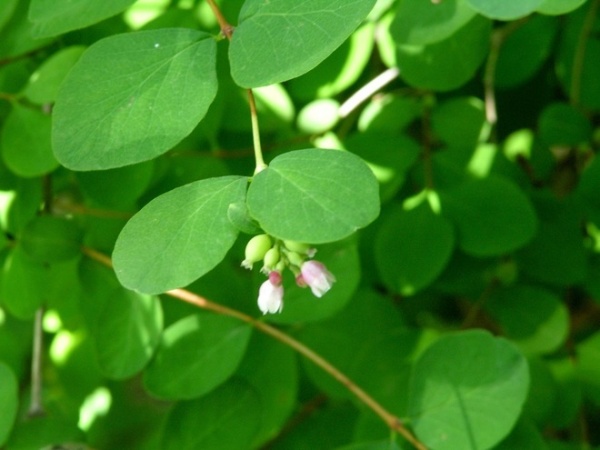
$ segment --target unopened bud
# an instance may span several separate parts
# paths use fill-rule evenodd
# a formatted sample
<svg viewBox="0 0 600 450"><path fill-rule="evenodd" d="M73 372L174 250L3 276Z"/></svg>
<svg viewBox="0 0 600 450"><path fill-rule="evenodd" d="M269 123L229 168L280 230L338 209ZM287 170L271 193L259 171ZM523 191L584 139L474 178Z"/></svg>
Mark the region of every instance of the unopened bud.
<svg viewBox="0 0 600 450"><path fill-rule="evenodd" d="M310 250L310 246L306 244L294 241L288 240L284 240L284 244L287 249L293 252L295 252L301 254L306 254Z"/></svg>
<svg viewBox="0 0 600 450"><path fill-rule="evenodd" d="M300 267L304 261L306 259L299 254L295 252L288 252L287 256L290 263L295 266Z"/></svg>
<svg viewBox="0 0 600 450"><path fill-rule="evenodd" d="M263 259L271 247L272 243L270 237L266 234L262 234L253 237L247 244L245 250L245 258L242 264L243 267L251 269L253 264Z"/></svg>
<svg viewBox="0 0 600 450"><path fill-rule="evenodd" d="M276 266L280 260L280 253L277 247L273 247L267 251L264 257L264 263L265 267L272 269L276 267Z"/></svg>

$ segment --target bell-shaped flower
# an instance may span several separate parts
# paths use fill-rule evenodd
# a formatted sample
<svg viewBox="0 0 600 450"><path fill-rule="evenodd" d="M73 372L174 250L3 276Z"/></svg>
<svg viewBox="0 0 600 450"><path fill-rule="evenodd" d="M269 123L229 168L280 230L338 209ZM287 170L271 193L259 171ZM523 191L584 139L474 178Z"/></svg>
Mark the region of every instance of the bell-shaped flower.
<svg viewBox="0 0 600 450"><path fill-rule="evenodd" d="M269 279L267 280L260 286L258 300L258 306L263 314L272 313L280 313L283 307L283 290L281 274L276 271L269 272Z"/></svg>
<svg viewBox="0 0 600 450"><path fill-rule="evenodd" d="M309 286L313 294L317 297L322 297L326 292L330 290L333 284L336 280L334 276L328 271L324 264L320 262L312 260L308 260L303 263L301 267L301 273L296 278L297 284L302 287Z"/></svg>

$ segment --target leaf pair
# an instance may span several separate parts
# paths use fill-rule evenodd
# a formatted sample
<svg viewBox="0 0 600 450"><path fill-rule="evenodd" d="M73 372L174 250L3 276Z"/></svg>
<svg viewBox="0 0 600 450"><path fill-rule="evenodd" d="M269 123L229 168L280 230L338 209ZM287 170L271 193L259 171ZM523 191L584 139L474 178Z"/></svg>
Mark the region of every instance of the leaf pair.
<svg viewBox="0 0 600 450"><path fill-rule="evenodd" d="M251 219L255 220L264 231L277 238L312 243L324 243L343 239L374 220L379 212L378 186L371 171L359 157L343 151L308 149L286 153L274 159L269 167L256 175L247 190L247 178L239 176L227 176L198 181L175 189L154 199L128 222L117 241L113 257L116 273L124 286L147 293L158 293L187 285L212 269L223 259L237 238L239 228L230 219L230 205L246 205Z"/></svg>
<svg viewBox="0 0 600 450"><path fill-rule="evenodd" d="M74 170L99 170L113 168L151 159L169 150L191 132L205 115L217 92L216 41L207 33L189 29L160 29L112 36L93 44L82 56L62 85L54 111L53 146L56 157L65 166ZM324 0L298 2L291 10L286 0L275 0L265 3L253 0L245 2L229 51L233 79L238 85L250 88L281 82L304 74L321 62L347 39L374 6L374 0Z"/></svg>

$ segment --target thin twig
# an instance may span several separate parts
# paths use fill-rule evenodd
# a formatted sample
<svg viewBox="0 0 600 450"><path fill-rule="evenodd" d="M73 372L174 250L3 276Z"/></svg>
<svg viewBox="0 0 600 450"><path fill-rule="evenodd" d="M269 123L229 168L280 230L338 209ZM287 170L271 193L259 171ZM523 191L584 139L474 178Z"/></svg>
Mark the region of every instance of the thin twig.
<svg viewBox="0 0 600 450"><path fill-rule="evenodd" d="M221 11L219 7L214 0L206 0L211 9L219 24L222 34L229 40L231 40L233 34L234 28L225 18Z"/></svg>
<svg viewBox="0 0 600 450"><path fill-rule="evenodd" d="M528 17L512 22L503 27L496 29L492 32L490 50L484 71L483 79L484 89L484 99L486 118L489 124L493 126L491 136L494 136L495 126L497 122L497 110L495 94L495 77L497 64L501 48L508 36L526 23L530 17Z"/></svg>
<svg viewBox="0 0 600 450"><path fill-rule="evenodd" d="M388 411L344 374L330 363L305 345L276 328L266 323L239 311L217 303L212 302L201 296L183 289L176 289L165 292L170 296L206 310L238 319L251 325L255 328L292 348L325 371L343 385L363 403L367 406L385 422L389 428L399 433L418 450L426 450L425 446L406 428L399 418ZM91 258L111 268L112 263L109 257L95 250L84 247L82 252Z"/></svg>
<svg viewBox="0 0 600 450"><path fill-rule="evenodd" d="M44 416L44 409L42 399L42 379L43 339L43 324L44 308L40 307L36 312L34 321L33 340L33 347L31 363L31 398L28 413L28 417Z"/></svg>
<svg viewBox="0 0 600 450"><path fill-rule="evenodd" d="M399 68L390 68L381 73L358 90L341 105L339 109L338 114L341 118L345 118L353 111L364 102L370 98L376 93L394 80L399 76Z"/></svg>

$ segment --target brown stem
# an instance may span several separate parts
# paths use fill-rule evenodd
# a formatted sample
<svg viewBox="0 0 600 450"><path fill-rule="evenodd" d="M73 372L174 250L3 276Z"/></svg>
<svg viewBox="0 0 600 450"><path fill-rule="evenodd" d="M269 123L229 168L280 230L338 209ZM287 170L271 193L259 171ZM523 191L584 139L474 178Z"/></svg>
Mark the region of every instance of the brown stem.
<svg viewBox="0 0 600 450"><path fill-rule="evenodd" d="M219 24L222 34L229 40L231 40L233 34L234 28L230 23L226 20L219 7L214 0L206 0L209 5Z"/></svg>
<svg viewBox="0 0 600 450"><path fill-rule="evenodd" d="M31 363L31 398L28 413L28 417L44 416L44 409L42 399L42 372L43 350L43 324L44 308L40 307L36 312L34 321L33 344L33 349Z"/></svg>
<svg viewBox="0 0 600 450"><path fill-rule="evenodd" d="M251 325L255 328L289 346L321 368L343 385L386 423L389 428L399 433L418 450L426 450L425 446L404 426L400 419L388 411L344 374L330 363L305 345L272 326L237 310L212 302L201 296L183 289L176 289L165 292L170 296L206 310L238 319ZM82 248L83 252L91 258L111 268L112 262L108 256L89 248Z"/></svg>

